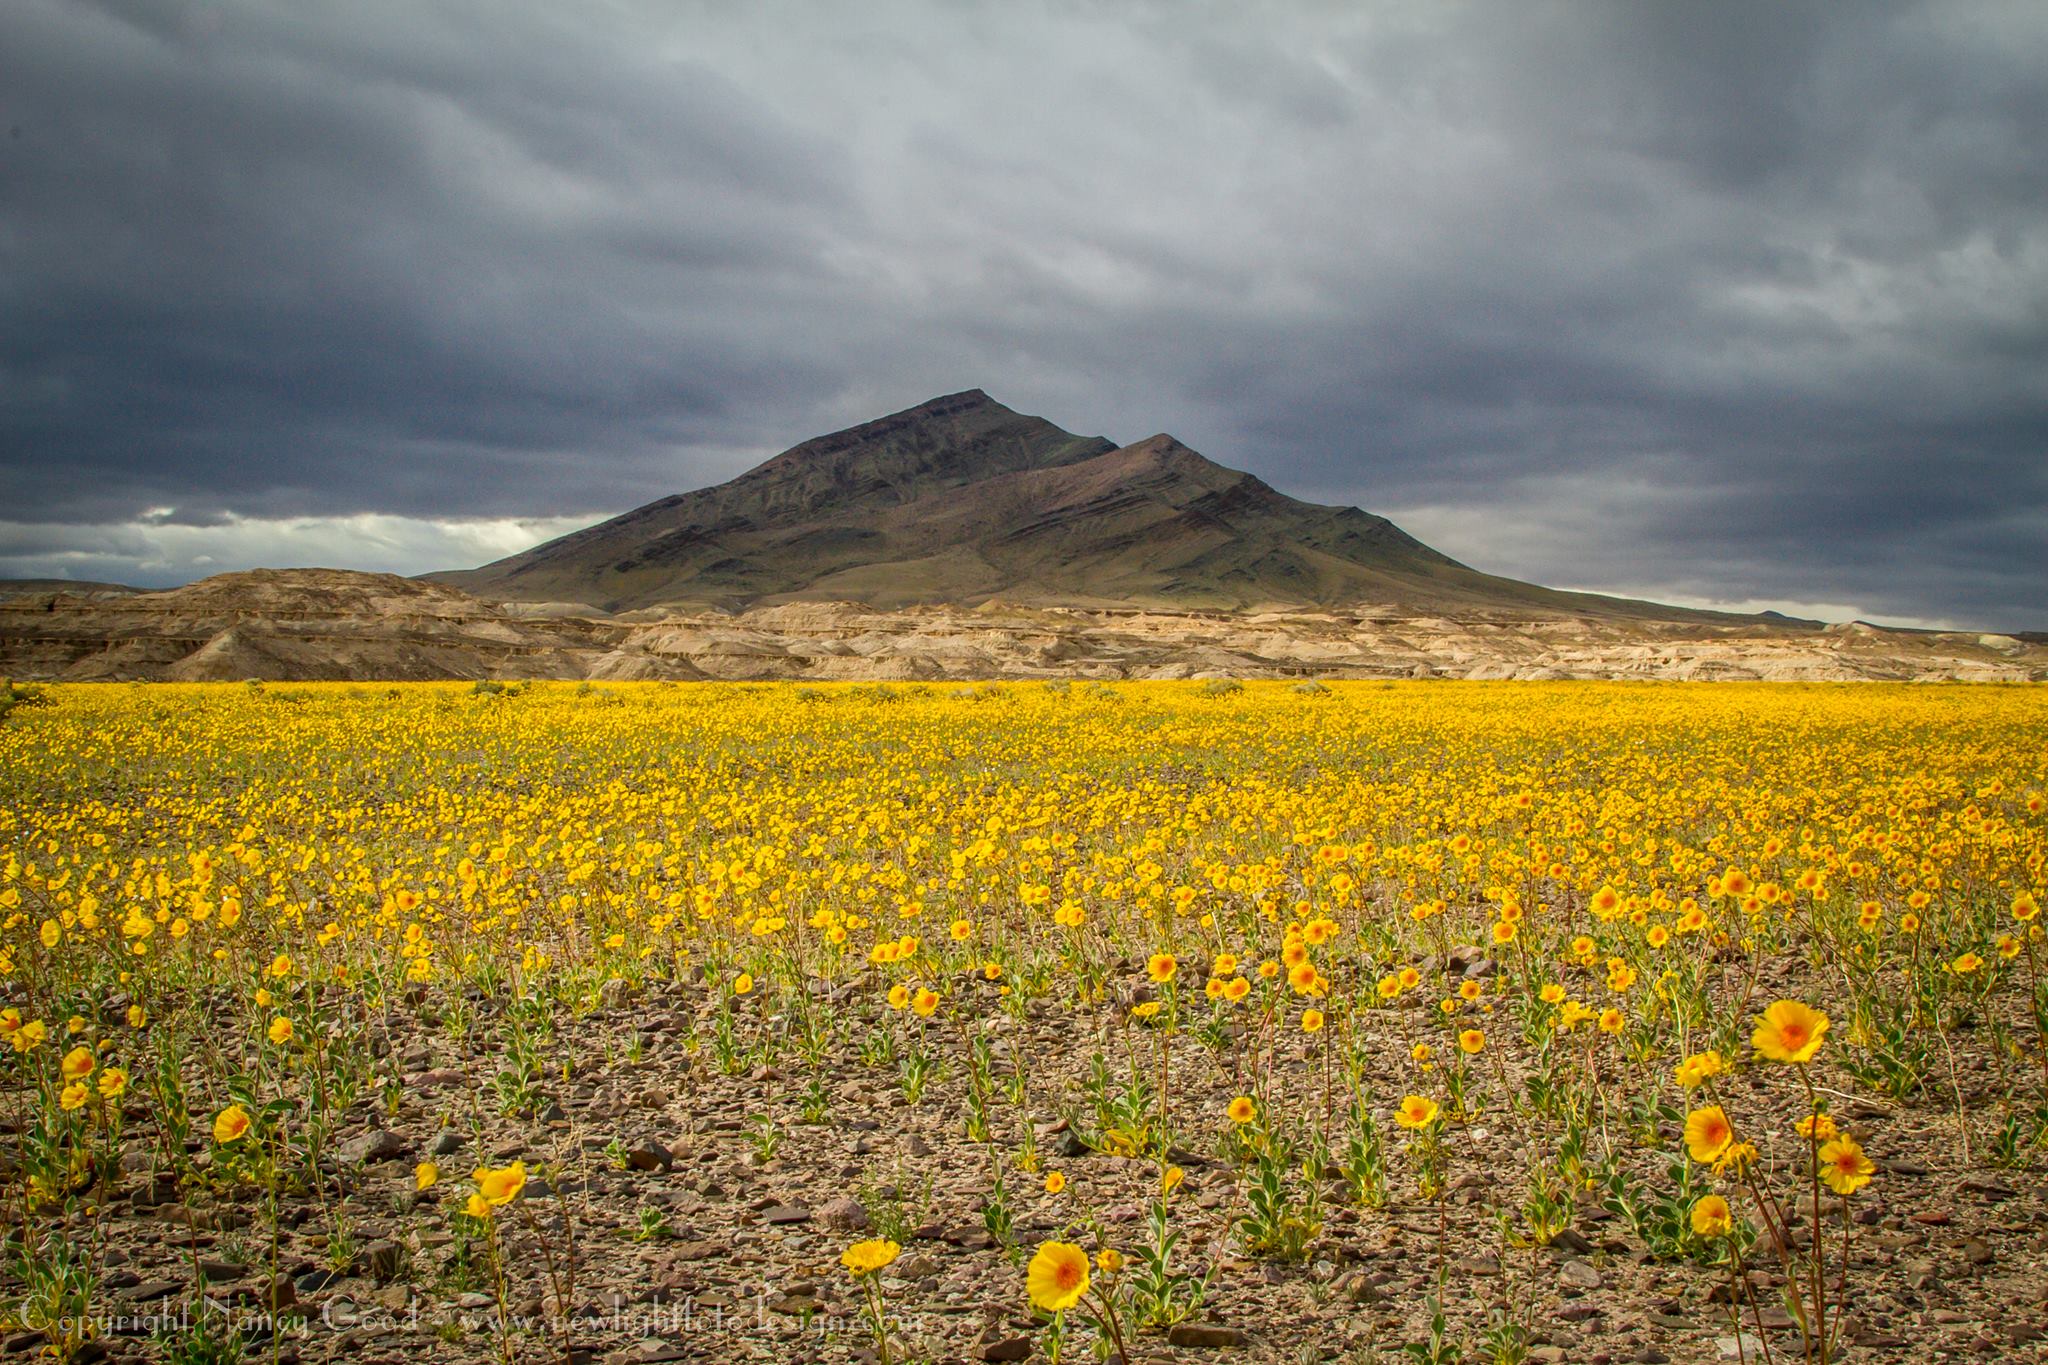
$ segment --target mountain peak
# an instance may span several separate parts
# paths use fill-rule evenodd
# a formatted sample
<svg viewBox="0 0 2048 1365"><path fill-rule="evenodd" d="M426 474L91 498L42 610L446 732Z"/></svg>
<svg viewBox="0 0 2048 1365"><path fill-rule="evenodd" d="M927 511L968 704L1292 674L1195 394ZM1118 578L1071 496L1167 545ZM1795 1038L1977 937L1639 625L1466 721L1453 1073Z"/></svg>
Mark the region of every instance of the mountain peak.
<svg viewBox="0 0 2048 1365"><path fill-rule="evenodd" d="M1007 419L1018 419L1020 415L992 398L982 389L976 388L932 398L910 407L805 441L783 454L839 449L883 438L909 428L926 425L946 426L960 420L1001 422Z"/></svg>
<svg viewBox="0 0 2048 1365"><path fill-rule="evenodd" d="M1251 479L1255 477L1246 472L1228 469L1189 447L1171 434L1162 432L1122 447L1123 451L1164 464L1219 470L1240 478Z"/></svg>
<svg viewBox="0 0 2048 1365"><path fill-rule="evenodd" d="M990 405L1003 407L984 390L977 387L955 393L938 396L918 405L916 410L935 412L949 412Z"/></svg>
<svg viewBox="0 0 2048 1365"><path fill-rule="evenodd" d="M1017 413L977 388L928 400L921 404L800 443L721 487L765 499L766 509L781 517L802 512L901 504L932 489L1023 469L1048 467L1084 459L1114 448L1107 439L1079 437L1037 417Z"/></svg>

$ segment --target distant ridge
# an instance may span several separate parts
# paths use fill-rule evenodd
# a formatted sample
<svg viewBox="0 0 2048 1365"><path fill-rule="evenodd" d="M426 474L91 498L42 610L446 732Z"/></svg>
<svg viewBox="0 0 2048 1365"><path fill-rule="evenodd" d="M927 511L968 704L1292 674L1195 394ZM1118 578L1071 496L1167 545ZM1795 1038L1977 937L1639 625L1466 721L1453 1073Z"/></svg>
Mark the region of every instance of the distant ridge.
<svg viewBox="0 0 2048 1365"><path fill-rule="evenodd" d="M1418 542L1386 519L1355 508L1314 505L1286 496L1249 474L1213 462L1163 432L1129 445L1074 434L971 389L803 442L724 484L665 498L478 569L427 576L503 601L589 603L607 611L738 609L791 602L846 601L887 609L919 605L1122 606L1204 611L1282 609L1435 611L1685 621L1755 620L1548 588L1477 572Z"/></svg>
<svg viewBox="0 0 2048 1365"><path fill-rule="evenodd" d="M1890 631L1846 624L1815 631L1760 620L1664 622L1620 617L1434 613L1041 608L997 603L884 610L841 603L788 603L732 612L606 614L572 603L488 602L443 584L328 568L231 572L163 592L0 592L0 678L67 681L407 680L478 679L904 681L1019 679L1353 678L1799 680L2048 680L2048 646L1998 635Z"/></svg>

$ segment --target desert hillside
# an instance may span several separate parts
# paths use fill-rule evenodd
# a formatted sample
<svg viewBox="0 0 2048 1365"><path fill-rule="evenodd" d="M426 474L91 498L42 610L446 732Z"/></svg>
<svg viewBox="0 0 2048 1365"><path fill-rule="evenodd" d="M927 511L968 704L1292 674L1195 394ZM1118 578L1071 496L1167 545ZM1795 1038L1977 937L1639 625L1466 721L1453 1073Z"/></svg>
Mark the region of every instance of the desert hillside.
<svg viewBox="0 0 2048 1365"><path fill-rule="evenodd" d="M743 608L792 602L847 601L880 608L987 603L1196 611L1303 609L1342 612L1363 603L1396 603L1419 614L1500 611L1663 621L1739 620L1641 602L1557 591L1476 571L1418 542L1386 519L1360 509L1312 504L1284 495L1251 474L1215 463L1163 432L1122 447L1012 410L978 389L951 395L797 445L728 483L660 500L482 568L431 576L495 599L592 603L607 610Z"/></svg>

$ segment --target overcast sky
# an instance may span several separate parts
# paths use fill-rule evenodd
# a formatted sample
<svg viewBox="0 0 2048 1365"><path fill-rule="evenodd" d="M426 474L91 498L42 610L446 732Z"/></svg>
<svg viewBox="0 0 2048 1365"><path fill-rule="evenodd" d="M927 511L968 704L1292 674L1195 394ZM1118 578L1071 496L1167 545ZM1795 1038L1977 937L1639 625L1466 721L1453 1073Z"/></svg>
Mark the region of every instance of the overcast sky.
<svg viewBox="0 0 2048 1365"><path fill-rule="evenodd" d="M1508 4L833 4L7 0L0 8L0 572L163 584L259 563L419 570L470 565L661 495L717 481L809 436L969 386L1073 430L1129 442L1161 430L1301 497L1366 506L1474 566L1567 587L1892 621L2048 630L2048 4Z"/></svg>

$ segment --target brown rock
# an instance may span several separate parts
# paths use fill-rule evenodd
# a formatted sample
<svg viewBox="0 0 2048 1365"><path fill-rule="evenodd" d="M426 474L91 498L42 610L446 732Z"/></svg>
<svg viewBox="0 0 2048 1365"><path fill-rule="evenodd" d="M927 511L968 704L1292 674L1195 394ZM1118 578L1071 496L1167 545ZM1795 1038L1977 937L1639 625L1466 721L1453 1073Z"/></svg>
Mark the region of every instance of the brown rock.
<svg viewBox="0 0 2048 1365"><path fill-rule="evenodd" d="M358 1166L396 1159L405 1155L408 1150L407 1140L388 1130L376 1129L341 1144L335 1150L336 1158L345 1163Z"/></svg>
<svg viewBox="0 0 2048 1365"><path fill-rule="evenodd" d="M1604 1279L1600 1272L1587 1261L1575 1258L1567 1261L1560 1267L1559 1276L1561 1284L1571 1289L1582 1291L1598 1290L1604 1285Z"/></svg>
<svg viewBox="0 0 2048 1365"><path fill-rule="evenodd" d="M864 1206L851 1197L842 1196L831 1201L818 1210L816 1217L823 1226L836 1231L852 1233L866 1230L870 1224L870 1217Z"/></svg>
<svg viewBox="0 0 2048 1365"><path fill-rule="evenodd" d="M628 1169L645 1172L670 1169L675 1158L666 1146L650 1139L641 1141L630 1148L626 1155Z"/></svg>

